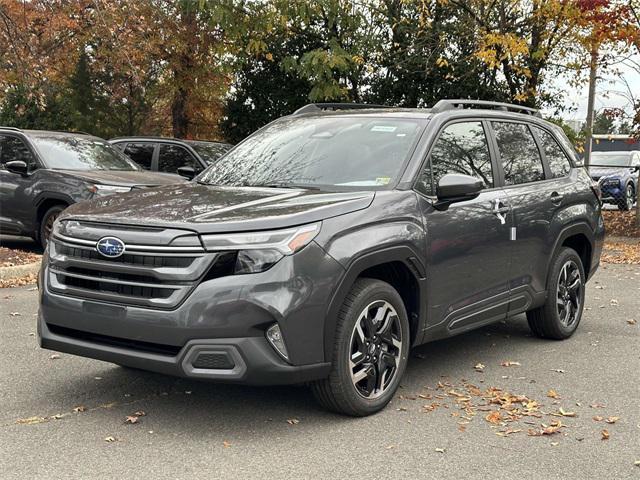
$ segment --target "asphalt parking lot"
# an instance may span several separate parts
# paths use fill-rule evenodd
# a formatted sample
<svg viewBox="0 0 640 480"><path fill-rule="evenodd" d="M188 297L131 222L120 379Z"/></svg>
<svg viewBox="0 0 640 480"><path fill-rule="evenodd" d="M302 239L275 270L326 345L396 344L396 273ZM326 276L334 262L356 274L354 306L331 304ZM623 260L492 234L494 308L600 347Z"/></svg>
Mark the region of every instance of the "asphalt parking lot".
<svg viewBox="0 0 640 480"><path fill-rule="evenodd" d="M9 478L279 478L581 478L640 478L640 376L640 265L608 265L601 268L588 287L587 309L577 334L566 342L543 341L530 336L524 316L459 337L415 348L399 394L384 412L369 418L352 419L320 411L306 387L253 388L195 382L126 369L106 363L38 349L35 334L37 292L32 286L0 290L0 406L0 478ZM516 410L503 409L498 417L491 415L499 407L487 398L520 401Z"/></svg>

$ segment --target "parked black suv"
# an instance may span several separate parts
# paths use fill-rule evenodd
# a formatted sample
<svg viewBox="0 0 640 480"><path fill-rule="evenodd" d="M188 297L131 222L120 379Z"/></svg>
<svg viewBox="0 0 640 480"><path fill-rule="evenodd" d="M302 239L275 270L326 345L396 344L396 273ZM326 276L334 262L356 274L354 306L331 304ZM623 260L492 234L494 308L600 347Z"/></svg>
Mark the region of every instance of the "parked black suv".
<svg viewBox="0 0 640 480"><path fill-rule="evenodd" d="M429 110L352 108L348 105L311 105L274 122L249 137L191 183L91 201L68 209L57 221L40 276L41 302L38 325L41 346L148 370L187 377L254 384L310 382L317 399L328 409L352 415L367 415L382 409L391 399L402 378L411 346L467 331L524 312L535 335L561 340L573 334L580 321L585 299L585 283L598 267L604 232L599 198L585 169L575 167L576 155L560 130L527 108L501 104L448 100Z"/></svg>
<svg viewBox="0 0 640 480"><path fill-rule="evenodd" d="M31 236L45 246L55 219L69 205L84 200L147 187L185 182L181 176L145 172L127 157L104 140L86 134L18 129L9 127L0 127L0 231L4 234Z"/></svg>
<svg viewBox="0 0 640 480"><path fill-rule="evenodd" d="M140 136L138 137L121 137L108 140L114 145L124 152L140 166L147 170L178 174L191 179L217 160L230 149L232 145L219 142L192 140L184 140L162 137L150 137Z"/></svg>

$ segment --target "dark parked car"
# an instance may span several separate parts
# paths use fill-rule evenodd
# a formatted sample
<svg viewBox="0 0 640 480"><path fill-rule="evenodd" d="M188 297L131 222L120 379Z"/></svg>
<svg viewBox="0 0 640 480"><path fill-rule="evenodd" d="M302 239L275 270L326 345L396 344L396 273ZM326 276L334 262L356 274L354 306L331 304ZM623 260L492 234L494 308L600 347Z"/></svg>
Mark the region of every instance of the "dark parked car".
<svg viewBox="0 0 640 480"><path fill-rule="evenodd" d="M183 183L184 179L179 176L145 172L127 157L104 140L85 134L15 129L7 127L0 127L0 231L5 234L30 236L45 246L55 219L67 206L80 201L141 188L168 184Z"/></svg>
<svg viewBox="0 0 640 480"><path fill-rule="evenodd" d="M114 138L109 141L116 146L143 168L147 170L178 174L191 179L217 160L230 149L232 145L219 142L188 140L183 140L161 137L141 137Z"/></svg>
<svg viewBox="0 0 640 480"><path fill-rule="evenodd" d="M371 109L329 104L308 106L274 122L250 136L192 182L88 202L69 208L57 222L40 274L41 301L38 325L41 346L136 368L193 378L252 384L310 383L317 399L329 409L351 415L367 415L382 409L392 398L402 378L412 346L455 335L526 312L532 332L541 337L561 340L572 335L579 325L585 301L585 283L598 268L604 233L599 197L585 168L575 166L576 155L562 131L527 108L503 104L448 100L429 109Z"/></svg>
<svg viewBox="0 0 640 480"><path fill-rule="evenodd" d="M610 152L592 152L589 170L591 177L598 182L602 193L603 202L617 205L620 210L630 210L636 201L639 183L640 157L640 151L612 151Z"/></svg>

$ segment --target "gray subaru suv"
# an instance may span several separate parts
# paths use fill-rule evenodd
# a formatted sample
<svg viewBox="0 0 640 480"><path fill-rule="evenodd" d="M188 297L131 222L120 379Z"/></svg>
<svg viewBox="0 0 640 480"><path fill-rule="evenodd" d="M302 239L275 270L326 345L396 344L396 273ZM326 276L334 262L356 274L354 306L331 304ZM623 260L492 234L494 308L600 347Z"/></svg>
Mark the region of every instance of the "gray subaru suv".
<svg viewBox="0 0 640 480"><path fill-rule="evenodd" d="M443 100L430 109L369 108L350 104L311 104L258 130L188 184L167 186L96 199L69 207L56 221L40 274L39 338L42 347L141 369L197 379L262 385L308 383L321 404L331 410L358 417L383 409L399 387L412 346L459 334L525 312L533 333L547 339L566 339L578 328L585 302L585 283L598 267L604 234L599 193L560 128L540 119L536 111L519 106L475 101Z"/></svg>

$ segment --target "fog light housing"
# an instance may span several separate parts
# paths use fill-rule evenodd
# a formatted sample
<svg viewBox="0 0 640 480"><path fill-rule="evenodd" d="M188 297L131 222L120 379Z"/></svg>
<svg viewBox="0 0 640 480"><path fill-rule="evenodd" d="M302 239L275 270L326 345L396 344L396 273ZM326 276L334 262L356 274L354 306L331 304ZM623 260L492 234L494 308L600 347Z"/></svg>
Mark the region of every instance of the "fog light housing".
<svg viewBox="0 0 640 480"><path fill-rule="evenodd" d="M266 330L266 337L269 342L272 346L285 360L289 361L288 353L282 335L280 328L278 324L279 323L275 323Z"/></svg>

